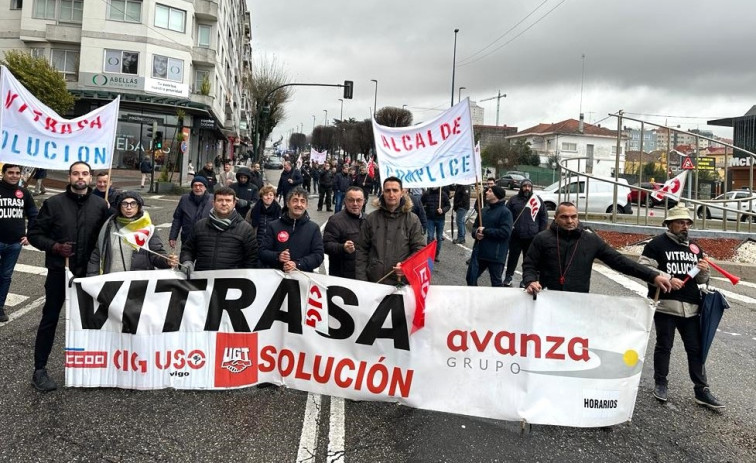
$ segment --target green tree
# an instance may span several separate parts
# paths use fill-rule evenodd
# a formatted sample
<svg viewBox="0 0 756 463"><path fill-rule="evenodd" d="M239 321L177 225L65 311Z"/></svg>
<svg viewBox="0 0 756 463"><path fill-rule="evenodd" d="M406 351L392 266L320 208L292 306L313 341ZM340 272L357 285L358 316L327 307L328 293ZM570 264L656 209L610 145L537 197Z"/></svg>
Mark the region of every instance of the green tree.
<svg viewBox="0 0 756 463"><path fill-rule="evenodd" d="M22 84L36 97L43 103L60 115L65 115L74 107L75 97L67 91L65 80L61 74L50 65L48 61L40 57L33 57L28 53L16 50L6 50L4 59L0 60L0 64L4 65L14 76Z"/></svg>
<svg viewBox="0 0 756 463"><path fill-rule="evenodd" d="M511 156L512 153L508 144L509 143L494 143L482 149L481 156L482 165L503 169L509 169L516 165L516 158Z"/></svg>
<svg viewBox="0 0 756 463"><path fill-rule="evenodd" d="M245 84L250 96L254 113L256 117L256 129L259 137L255 151L258 159L263 151L265 142L273 130L285 117L284 105L292 98L292 91L290 87L281 88L270 94L274 89L289 82L289 76L275 58L269 59L264 56L255 61L250 72L245 78Z"/></svg>
<svg viewBox="0 0 756 463"><path fill-rule="evenodd" d="M292 133L289 139L289 148L297 151L298 152L304 149L307 143L307 138L305 134L301 133Z"/></svg>
<svg viewBox="0 0 756 463"><path fill-rule="evenodd" d="M314 128L311 141L312 147L321 152L324 150L331 152L333 152L336 146L335 142L337 129L333 126L327 126L319 125Z"/></svg>
<svg viewBox="0 0 756 463"><path fill-rule="evenodd" d="M525 165L540 166L540 156L536 153L532 151L530 143L524 139L517 139L514 144L509 143L510 151L517 160L517 163L521 165Z"/></svg>
<svg viewBox="0 0 756 463"><path fill-rule="evenodd" d="M406 127L412 125L413 119L412 113L408 110L396 107L384 107L377 111L375 118L377 123L382 126L391 127Z"/></svg>

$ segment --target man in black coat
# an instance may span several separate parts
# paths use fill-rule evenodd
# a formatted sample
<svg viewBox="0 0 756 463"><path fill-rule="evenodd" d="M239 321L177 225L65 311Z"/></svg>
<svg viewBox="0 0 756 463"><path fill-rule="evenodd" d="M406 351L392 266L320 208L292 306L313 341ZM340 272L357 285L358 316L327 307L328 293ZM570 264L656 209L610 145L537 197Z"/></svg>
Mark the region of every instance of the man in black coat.
<svg viewBox="0 0 756 463"><path fill-rule="evenodd" d="M207 185L207 189L212 192L217 184L217 178L215 172L213 168L213 162L209 161L204 165L204 167L198 171L195 175L205 177Z"/></svg>
<svg viewBox="0 0 756 463"><path fill-rule="evenodd" d="M331 213L331 197L333 189L334 175L331 169L330 163L326 162L321 170L319 180L319 190L318 211L322 211L323 204L325 203L327 211Z"/></svg>
<svg viewBox="0 0 756 463"><path fill-rule="evenodd" d="M307 213L308 196L306 190L300 187L291 190L286 199L286 206L281 218L269 224L267 231L263 237L260 252L260 260L265 266L289 272L296 270L311 272L320 266L324 259L323 239L318 225L310 219Z"/></svg>
<svg viewBox="0 0 756 463"><path fill-rule="evenodd" d="M55 390L58 386L48 375L46 365L53 346L58 320L66 295L66 279L65 268L68 267L75 277L85 277L90 255L93 251L99 230L108 217L108 206L102 199L92 195L92 190L89 186L92 180L91 167L86 162L75 162L69 168L69 184L65 191L46 200L28 234L29 242L36 248L45 252L45 265L48 270L45 286L45 303L35 342L34 369L32 384L37 390L45 392Z"/></svg>
<svg viewBox="0 0 756 463"><path fill-rule="evenodd" d="M323 238L325 253L329 255L329 275L355 279L355 253L356 249L355 244L359 237L361 224L364 219L362 212L362 206L365 200L363 190L355 185L347 188L345 197L346 201L346 208L342 211L334 214L328 221L324 229Z"/></svg>
<svg viewBox="0 0 756 463"><path fill-rule="evenodd" d="M191 185L192 191L182 196L174 212L171 228L169 232L169 244L172 248L176 248L176 242L180 231L182 243L186 242L190 237L192 229L199 220L208 217L213 205L208 192L208 186L207 179L201 176L195 176L192 180Z"/></svg>
<svg viewBox="0 0 756 463"><path fill-rule="evenodd" d="M301 187L303 180L302 176L299 170L292 167L291 162L287 161L284 164L283 170L280 177L277 189L277 196L283 197L284 199L288 197L288 193L298 186Z"/></svg>
<svg viewBox="0 0 756 463"><path fill-rule="evenodd" d="M198 271L210 270L256 268L257 258L257 241L252 228L235 209L236 201L234 190L229 187L219 187L213 195L213 207L208 217L197 222L189 239L182 244L180 259L184 267Z"/></svg>
<svg viewBox="0 0 756 463"><path fill-rule="evenodd" d="M343 203L346 192L351 183L351 178L349 174L349 170L348 165L345 163L341 165L341 171L334 176L334 208L336 213L340 212L343 207Z"/></svg>
<svg viewBox="0 0 756 463"><path fill-rule="evenodd" d="M248 167L240 167L236 173L237 182L231 184L230 187L235 193L237 201L236 202L236 209L243 218L245 217L258 198L258 188L256 184L251 181L252 173Z"/></svg>
<svg viewBox="0 0 756 463"><path fill-rule="evenodd" d="M547 228L548 216L545 206L539 197L533 194L533 183L528 179L523 179L519 192L508 201L506 205L512 214L514 220L512 233L510 239L505 277L503 286L510 287L520 255L526 256L533 238L540 232ZM532 216L535 210L535 217Z"/></svg>

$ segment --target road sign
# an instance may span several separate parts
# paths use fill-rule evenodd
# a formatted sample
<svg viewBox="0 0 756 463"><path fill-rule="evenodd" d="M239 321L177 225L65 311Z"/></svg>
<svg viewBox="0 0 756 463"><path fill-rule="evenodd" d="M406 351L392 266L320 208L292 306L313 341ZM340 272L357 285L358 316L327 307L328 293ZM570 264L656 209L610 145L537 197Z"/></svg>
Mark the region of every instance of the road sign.
<svg viewBox="0 0 756 463"><path fill-rule="evenodd" d="M188 145L186 141L182 141L180 145L181 154L182 153L184 153L185 154L188 148Z"/></svg>
<svg viewBox="0 0 756 463"><path fill-rule="evenodd" d="M686 170L691 170L695 169L695 166L691 158L691 157L686 156L681 158L681 169Z"/></svg>
<svg viewBox="0 0 756 463"><path fill-rule="evenodd" d="M699 157L697 161L697 165L699 170L714 171L716 168L716 157Z"/></svg>

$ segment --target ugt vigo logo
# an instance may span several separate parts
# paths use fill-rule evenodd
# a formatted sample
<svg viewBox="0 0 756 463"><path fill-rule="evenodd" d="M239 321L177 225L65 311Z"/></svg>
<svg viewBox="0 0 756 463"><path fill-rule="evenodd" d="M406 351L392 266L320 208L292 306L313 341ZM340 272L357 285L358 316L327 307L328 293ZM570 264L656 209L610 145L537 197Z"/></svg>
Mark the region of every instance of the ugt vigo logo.
<svg viewBox="0 0 756 463"><path fill-rule="evenodd" d="M257 333L217 333L216 343L214 387L236 387L258 383L257 338Z"/></svg>

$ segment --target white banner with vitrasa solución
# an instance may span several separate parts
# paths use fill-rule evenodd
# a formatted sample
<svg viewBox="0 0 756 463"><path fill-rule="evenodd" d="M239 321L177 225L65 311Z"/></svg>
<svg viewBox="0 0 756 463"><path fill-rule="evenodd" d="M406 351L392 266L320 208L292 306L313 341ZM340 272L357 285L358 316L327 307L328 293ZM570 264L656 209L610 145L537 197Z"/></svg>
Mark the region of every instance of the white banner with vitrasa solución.
<svg viewBox="0 0 756 463"><path fill-rule="evenodd" d="M114 140L118 119L120 96L110 103L75 119L66 120L41 102L24 87L10 72L5 66L1 70L0 94L2 98L2 105L0 109L0 162L57 170L68 170L71 164L78 161L85 161L94 169L109 169L112 163Z"/></svg>
<svg viewBox="0 0 756 463"><path fill-rule="evenodd" d="M475 153L473 139L473 130L468 99L465 99L434 119L414 126L397 128L378 125L373 118L373 128L378 164L382 180L392 176L398 177L406 188L416 188L437 187L455 184L471 184L476 182L476 175L481 165L480 156Z"/></svg>
<svg viewBox="0 0 756 463"><path fill-rule="evenodd" d="M118 273L76 280L68 293L65 361L67 386L143 389L226 389L273 383L300 390L358 400L391 401L418 408L490 418L579 427L608 426L629 420L632 416L654 310L642 299L561 292L542 292L536 301L519 289L442 286L431 286L428 294L424 328L410 334L415 307L413 290L316 274L297 273L286 275L274 270L230 270L193 273L191 281L174 271L159 271ZM313 297L318 298L328 320L328 334L317 331L311 311ZM314 296L311 290L314 281L325 290Z"/></svg>

